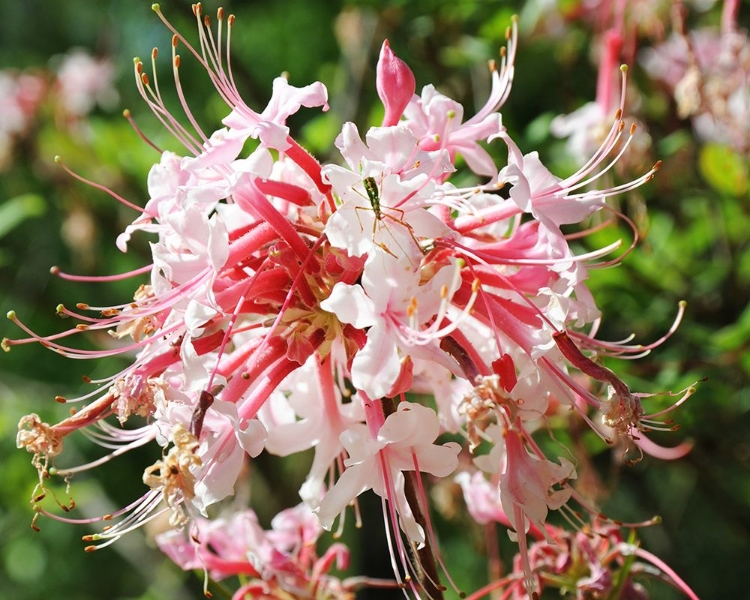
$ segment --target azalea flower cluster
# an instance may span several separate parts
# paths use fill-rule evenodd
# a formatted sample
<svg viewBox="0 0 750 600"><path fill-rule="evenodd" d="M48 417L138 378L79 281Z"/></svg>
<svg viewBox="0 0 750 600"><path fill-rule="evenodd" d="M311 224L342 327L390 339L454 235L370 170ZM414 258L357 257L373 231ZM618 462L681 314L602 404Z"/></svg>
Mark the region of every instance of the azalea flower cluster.
<svg viewBox="0 0 750 600"><path fill-rule="evenodd" d="M568 15L572 24L581 18L588 22L595 36L596 58L599 68L596 99L565 115L560 115L552 121L550 131L555 136L568 139L568 149L575 161L583 164L600 143L609 126L608 118L617 100L612 66L620 60L631 62L635 57L656 88L662 88L673 105L675 117L680 120L689 119L698 140L725 146L742 155L750 152L750 131L748 127L750 108L750 37L738 24L740 4L739 0L723 0L719 26L688 27L688 3L645 2L634 0L622 3L584 2L579 13ZM641 134L617 165L618 171L635 172L648 157L650 139L643 123L632 115L629 120L641 129ZM564 29L562 15L556 15L555 27L538 22L537 29L548 35L559 35ZM633 86L628 91L631 104L641 105L644 98L642 91ZM711 8L714 1L694 3L693 11L700 14ZM551 16L545 10L544 17L549 21ZM672 9L670 32L670 5Z"/></svg>
<svg viewBox="0 0 750 600"><path fill-rule="evenodd" d="M639 357L655 346L597 340L599 312L586 284L589 268L611 265L619 243L577 255L562 227L586 221L601 210L617 218L605 201L650 181L658 163L627 184L595 187L626 152L638 129L625 124L623 92L599 145L579 171L561 180L547 170L537 152L523 153L509 135L499 112L512 87L517 33L513 22L499 64L490 64L491 92L486 104L473 116L430 84L417 91L413 72L384 42L377 66L377 89L385 109L382 124L361 132L353 122L344 124L335 142L342 162L322 165L293 138L286 120L303 108L328 110L326 87L318 82L299 88L278 77L268 106L260 112L244 104L232 76L229 48L235 19L218 10L216 27L196 4L199 42L195 48L153 7L172 33L172 64L178 95L190 126L186 128L164 103L153 72L135 60L136 83L147 105L184 148L181 154L163 150L148 176L148 201L142 206L110 193L139 214L116 242L126 252L132 235L151 234L152 264L119 277L148 277L129 302L109 307L59 305L57 314L77 320L73 328L44 338L29 330L12 311L9 316L29 337L3 341L4 348L35 341L71 359L131 355L133 363L80 398L57 398L82 407L57 424L44 423L35 413L22 418L16 443L33 454L40 478L33 500L37 514L85 524L44 508L48 477L69 478L142 446L153 445L155 461L144 470L145 493L124 509L102 518L108 526L86 537L92 551L165 514L174 530L159 537L160 547L182 567L203 569L213 579L244 573L252 582L238 589L234 598L345 598L368 580L340 580L330 573L334 563L343 568L348 551L336 543L319 557L313 546L323 530L343 529L348 507L369 489L381 498L395 581L406 595L437 598L442 594L436 563L450 577L430 520L429 482L456 477L477 522L503 522L518 542L519 558L512 588L519 597L534 597L540 590L540 576L554 553L591 566L578 571L601 587L627 553L609 522L584 523L599 512L575 490L576 462L567 448L548 458L532 433L557 413L584 420L601 438L637 459L643 451L660 453L646 433L673 428L660 418L691 396L692 388L681 391L669 407L649 412L642 399L598 359L602 356ZM299 491L302 505L279 514L266 532L246 507L216 516L214 506L232 496L246 462L263 452L290 457L312 449L315 458ZM185 102L179 78L182 48L202 64L229 110L219 130L207 134ZM64 440L79 431L110 451L92 464L63 467ZM117 341L103 351L80 350L63 344L66 337L105 330ZM549 511L559 511L579 533L552 532L546 520ZM655 559L656 570L691 595L680 579ZM487 145L505 157L499 164ZM527 532L539 539L529 547Z"/></svg>
<svg viewBox="0 0 750 600"><path fill-rule="evenodd" d="M663 83L673 95L679 118L690 118L699 139L727 145L742 153L750 153L750 129L748 122L750 115L750 39L745 31L739 28L737 22L740 5L738 0L725 0L722 9L720 28L704 28L688 31L683 22L678 23L680 28L661 44L643 52L642 62L645 68L653 78Z"/></svg>

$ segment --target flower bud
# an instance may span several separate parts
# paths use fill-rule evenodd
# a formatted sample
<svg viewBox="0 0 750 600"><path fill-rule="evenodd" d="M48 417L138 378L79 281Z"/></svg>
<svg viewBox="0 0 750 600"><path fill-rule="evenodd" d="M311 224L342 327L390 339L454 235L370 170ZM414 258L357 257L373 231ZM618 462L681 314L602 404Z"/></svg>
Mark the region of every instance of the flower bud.
<svg viewBox="0 0 750 600"><path fill-rule="evenodd" d="M388 40L385 40L382 46L376 71L377 77L376 85L379 96L385 107L385 114L382 126L386 127L397 124L405 109L415 92L416 85L414 76L410 68L394 54L390 47Z"/></svg>

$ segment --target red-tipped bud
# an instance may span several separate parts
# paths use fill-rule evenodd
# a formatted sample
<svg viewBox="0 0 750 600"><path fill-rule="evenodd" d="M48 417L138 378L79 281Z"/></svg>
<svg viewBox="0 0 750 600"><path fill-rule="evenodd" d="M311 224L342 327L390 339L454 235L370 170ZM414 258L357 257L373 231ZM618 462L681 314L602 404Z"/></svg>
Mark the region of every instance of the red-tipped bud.
<svg viewBox="0 0 750 600"><path fill-rule="evenodd" d="M398 123L405 109L415 92L416 86L415 78L410 68L392 52L387 39L382 46L377 67L377 73L376 85L379 96L385 107L385 114L382 126L392 126Z"/></svg>

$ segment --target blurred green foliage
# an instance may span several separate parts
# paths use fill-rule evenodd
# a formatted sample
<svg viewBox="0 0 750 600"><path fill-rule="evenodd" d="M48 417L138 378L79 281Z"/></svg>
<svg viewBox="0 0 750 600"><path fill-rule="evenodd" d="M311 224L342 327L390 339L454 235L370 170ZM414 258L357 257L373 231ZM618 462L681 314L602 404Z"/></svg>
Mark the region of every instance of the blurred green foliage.
<svg viewBox="0 0 750 600"><path fill-rule="evenodd" d="M681 299L689 302L685 319L672 338L641 361L615 363L633 389L646 391L679 390L700 379L698 393L673 415L683 430L657 437L666 446L690 438L696 447L686 458L668 464L648 458L631 469L594 439L583 440L595 454L589 475L606 512L624 520L642 520L661 513L664 524L640 532L646 546L682 574L702 599L746 597L745 571L750 538L750 210L748 157L721 145L696 143L687 123L665 118L671 100L644 76L632 70L647 99L641 109L663 167L653 183L622 199L620 208L638 224L641 243L618 268L593 271L590 284L605 317L600 338L621 339L633 333L640 343L657 339L667 331ZM272 78L285 69L296 86L321 79L330 90L330 113L294 115L291 125L321 160L336 159L331 142L345 120L374 125L379 115L373 69L383 37L416 73L418 87L433 82L468 107L480 107L489 87L485 61L496 55L511 15L542 4L485 0L407 2L403 0L236 2L225 5L238 16L233 36L234 74L249 106L265 107ZM132 298L133 282L96 285L65 282L49 274L53 264L68 272L92 274L122 272L148 263L147 247L141 238L127 254L118 253L112 241L134 215L106 195L68 177L51 160L58 153L72 169L141 205L146 201L145 174L158 157L117 113L98 110L83 123L61 123L49 99L0 174L0 303L38 332L49 333L63 329L53 310L58 303L118 304ZM31 532L28 499L37 477L26 453L15 449L15 425L22 415L33 411L52 421L62 413L54 395L73 396L85 388L74 381L113 373L117 363L75 364L37 346L16 347L0 361L0 451L4 485L0 487L0 595L7 600L200 598L200 581L171 565L139 532L94 555L83 553L82 529L43 518L41 534ZM0 67L45 72L52 57L78 45L114 61L121 110L130 107L139 125L160 147L175 147L140 101L132 83L132 56L147 56L155 44L165 50L159 60L164 95L178 107L169 79L169 34L150 9L150 1L0 1ZM564 143L549 136L551 117L594 99L597 68L589 61L590 31L574 22L561 39L526 34L521 39L513 91L502 118L525 152L537 148L555 174L571 171ZM113 510L138 496L141 468L155 459L145 454L74 481L76 504L92 516ZM443 522L455 498L447 497L437 521L443 526L444 559L462 587L477 588L486 576L480 530L467 522ZM199 66L185 56L180 79L195 116L210 130L226 112ZM299 473L286 473L280 485L281 464L265 458L258 466L254 498L284 506L294 504ZM376 505L372 518L349 542L365 549L361 564L376 565L382 527ZM188 2L166 0L161 9L188 37L194 28ZM590 239L594 245L633 237L625 226L606 228ZM82 462L98 455L84 439L75 449ZM653 599L674 597L661 585L653 587ZM17 338L17 330L6 321L0 335ZM666 405L670 399L656 396L648 407ZM388 577L386 568L370 575ZM512 550L502 532L500 543Z"/></svg>

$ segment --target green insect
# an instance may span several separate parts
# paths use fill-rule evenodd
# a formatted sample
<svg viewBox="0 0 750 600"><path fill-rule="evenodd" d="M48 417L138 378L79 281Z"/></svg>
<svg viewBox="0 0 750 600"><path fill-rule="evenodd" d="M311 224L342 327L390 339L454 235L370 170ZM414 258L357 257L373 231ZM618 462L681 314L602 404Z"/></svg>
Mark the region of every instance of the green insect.
<svg viewBox="0 0 750 600"><path fill-rule="evenodd" d="M376 179L372 175L364 178L362 182L374 216L372 235L373 235L373 242L390 255L396 257L396 255L388 248L384 242L375 242L375 239L379 222L385 226L384 219L390 219L394 223L407 229L416 246L421 249L420 245L414 234L412 227L404 221L404 210L392 207L384 207L396 215L388 214L381 206L381 200L379 188ZM395 243L401 248L400 244L387 227L386 229ZM358 210L369 210L363 207L357 207ZM402 247L402 252L406 254Z"/></svg>
<svg viewBox="0 0 750 600"><path fill-rule="evenodd" d="M371 176L363 179L363 184L372 208L377 221L382 220L383 217L380 206L380 201L379 192L375 178Z"/></svg>

